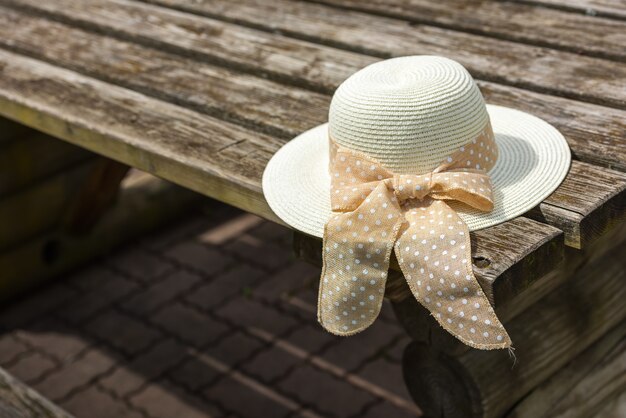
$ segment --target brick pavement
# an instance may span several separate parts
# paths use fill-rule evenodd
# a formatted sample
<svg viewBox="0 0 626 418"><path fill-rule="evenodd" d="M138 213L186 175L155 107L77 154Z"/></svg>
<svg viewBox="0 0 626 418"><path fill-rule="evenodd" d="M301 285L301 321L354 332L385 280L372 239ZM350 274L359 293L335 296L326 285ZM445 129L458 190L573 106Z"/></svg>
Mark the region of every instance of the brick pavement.
<svg viewBox="0 0 626 418"><path fill-rule="evenodd" d="M235 417L410 417L418 414L402 382L400 360L407 339L395 321L388 305L378 322L366 332L347 339L329 335L316 322L315 310L318 269L294 259L290 249L289 230L213 201L200 213L131 244L102 259L19 300L0 311L0 365L78 417L154 418Z"/></svg>

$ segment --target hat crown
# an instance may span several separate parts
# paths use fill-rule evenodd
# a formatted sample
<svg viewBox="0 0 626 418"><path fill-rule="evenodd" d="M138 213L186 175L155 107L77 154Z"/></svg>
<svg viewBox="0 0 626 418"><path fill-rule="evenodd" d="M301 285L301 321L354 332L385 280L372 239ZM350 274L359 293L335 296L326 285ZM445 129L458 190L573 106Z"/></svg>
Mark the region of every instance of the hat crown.
<svg viewBox="0 0 626 418"><path fill-rule="evenodd" d="M333 140L344 147L362 152L377 160L386 168L397 174L422 174L432 171L449 155L478 136L484 129L489 119L484 100L472 77L464 67L450 59L434 56L411 56L386 60L372 64L355 73L341 84L333 96L329 114L329 131Z"/></svg>

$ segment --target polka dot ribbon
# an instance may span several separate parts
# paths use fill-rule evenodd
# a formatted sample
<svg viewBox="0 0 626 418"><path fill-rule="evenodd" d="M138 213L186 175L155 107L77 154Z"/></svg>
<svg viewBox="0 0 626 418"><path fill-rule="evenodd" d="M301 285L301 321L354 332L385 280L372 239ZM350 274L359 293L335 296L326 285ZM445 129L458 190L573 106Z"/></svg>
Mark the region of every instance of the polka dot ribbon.
<svg viewBox="0 0 626 418"><path fill-rule="evenodd" d="M420 175L396 175L365 154L342 147L331 140L330 159L332 214L325 227L323 266L318 303L318 319L324 328L337 335L351 335L363 330L373 323L381 310L391 253L394 249L401 270L415 298L429 310L442 327L467 345L481 349L508 348L511 341L472 272L469 228L445 201L455 200L482 211L490 211L493 207L491 183L487 172L495 163L498 153L491 127L488 123L479 136L450 155L431 173Z"/></svg>

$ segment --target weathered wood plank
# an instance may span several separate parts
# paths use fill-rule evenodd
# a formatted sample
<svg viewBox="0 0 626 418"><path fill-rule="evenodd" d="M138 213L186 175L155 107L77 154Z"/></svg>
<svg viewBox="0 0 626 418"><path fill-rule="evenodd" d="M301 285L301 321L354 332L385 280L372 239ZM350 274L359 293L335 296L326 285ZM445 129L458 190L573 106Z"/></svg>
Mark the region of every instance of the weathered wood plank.
<svg viewBox="0 0 626 418"><path fill-rule="evenodd" d="M529 212L527 216L533 219L548 223L564 231L567 245L578 249L586 247L601 236L626 220L626 174L601 168L593 165L574 161L566 178L553 194L537 207Z"/></svg>
<svg viewBox="0 0 626 418"><path fill-rule="evenodd" d="M68 232L78 235L89 233L92 228L115 201L119 192L120 184L129 172L130 167L113 160L101 157L97 159L91 168L89 173L83 178L83 182L70 200L63 217L63 225Z"/></svg>
<svg viewBox="0 0 626 418"><path fill-rule="evenodd" d="M384 58L401 55L422 54L444 55L463 63L476 77L572 98L620 107L626 106L626 66L609 61L575 54L431 27L410 27L409 22L360 13L330 8L322 5L278 0L271 2L233 2L226 0L218 0L207 3L194 3L194 9L273 32L279 30L293 36L367 53ZM313 75L307 64L317 61L318 56L311 55L311 45L304 42L296 43L298 48L287 46L295 41L238 26L181 13L172 10L120 0L59 0L51 3L34 0L2 0L0 3L37 12L78 25L91 27L95 24L108 33L180 52L181 46L188 53L192 48L199 58L214 60L226 59L236 65L238 54L249 55L252 45L259 45L256 61L267 73L280 74L284 65L301 67L301 71ZM327 56L320 57L330 63L331 72L342 61L336 50L326 50ZM276 49L286 51L296 62L272 62Z"/></svg>
<svg viewBox="0 0 626 418"><path fill-rule="evenodd" d="M599 417L598 412L613 400L626 392L626 323L621 323L589 348L523 398L512 410L506 414L506 418L522 418L526 417L543 418L572 418Z"/></svg>
<svg viewBox="0 0 626 418"><path fill-rule="evenodd" d="M166 222L179 217L200 201L201 196L167 182L143 173L125 180L115 205L97 222L89 234L78 236L67 232L63 227L40 235L22 245L0 254L0 300L7 300L19 293L31 288L44 281L69 271L96 257L107 253L124 242L143 235Z"/></svg>
<svg viewBox="0 0 626 418"><path fill-rule="evenodd" d="M596 263L616 248L624 245L626 238L626 222L622 225L604 236L582 251L569 248L565 248L565 258L558 266L529 285L512 300L502 301L496 305L496 312L504 324L514 321L516 317L532 307L537 302L571 279L574 274L584 266L591 263ZM461 343L444 330L412 296L404 280L395 280L393 288L387 285L387 295L392 303L397 319L411 337L417 341L426 342L441 351L451 355L459 355L470 349L465 345Z"/></svg>
<svg viewBox="0 0 626 418"><path fill-rule="evenodd" d="M570 13L554 9L548 9L523 3L456 0L441 2L434 2L427 0L377 0L364 2L356 0L318 0L323 3L335 6L409 20L419 25L437 25L442 27L510 40L544 46L584 54L622 60L626 57L626 51L623 46L626 42L626 22L617 20Z"/></svg>
<svg viewBox="0 0 626 418"><path fill-rule="evenodd" d="M264 200L261 187L261 176L265 164L283 142L275 138L215 119L184 108L147 97L141 94L8 52L0 50L0 112L42 131L123 163L140 169L269 219L280 222Z"/></svg>
<svg viewBox="0 0 626 418"><path fill-rule="evenodd" d="M258 75L269 69L280 73L280 80L289 79L295 85L314 85L327 93L332 92L348 75L378 59L362 55L334 50L296 41L287 45L288 40L279 36L254 38L229 38L227 30L220 30L218 35L212 37L214 44L186 47L181 56L98 35L40 18L2 9L0 29L5 36L0 38L3 46L108 81L217 116L245 125L254 124L255 128L288 138L326 119L329 98L218 67L187 57L202 52L208 54L216 52L221 60L231 59L238 67L245 66L248 72ZM540 94L487 82L478 81L487 100L496 104L519 108L544 117L564 132L577 158L626 171L626 113L613 109ZM186 27L195 22L194 32L211 33L219 29L209 20L186 22ZM165 26L161 39L181 38L177 34L182 28ZM226 50L225 45L231 41L241 50ZM42 39L55 40L44 49ZM216 46L219 37L225 37L221 47ZM268 58L259 60L260 55Z"/></svg>
<svg viewBox="0 0 626 418"><path fill-rule="evenodd" d="M260 79L201 62L84 31L62 24L0 8L0 43L16 51L102 79L218 117L285 138L289 138L310 127L325 121L330 97L298 88ZM595 225L610 225L610 220L605 217L620 212L596 210L603 202L617 200L623 192L619 182L614 182L614 194L607 189L599 190L592 188L587 193L587 206L571 205L568 199L553 198L551 202L542 204L537 213L537 218L546 219L566 231L568 244L579 246L591 241L600 227L582 229L583 233L589 232L590 238L580 235L582 221ZM586 135L584 141L574 142L573 147L590 144ZM580 185L587 177L569 182Z"/></svg>
<svg viewBox="0 0 626 418"><path fill-rule="evenodd" d="M499 306L507 303L514 299L537 279L543 276L554 268L563 256L563 250L560 231L552 227L524 218L516 218L506 223L471 233L472 247L473 270L486 295L494 306ZM321 266L321 258L322 245L320 239L298 233L294 234L294 250L299 257L314 264ZM403 292L402 297L413 297L401 276L394 276L389 278L387 289L387 296L399 299L398 292ZM399 271L395 257L392 261L392 269Z"/></svg>
<svg viewBox="0 0 626 418"><path fill-rule="evenodd" d="M272 32L279 31L289 36L384 58L415 54L443 55L461 62L477 78L571 98L624 108L626 104L626 87L620 81L626 77L626 66L610 61L577 54L427 26L413 26L407 21L334 8L325 5L284 0L263 1L251 0L215 0L189 3L183 0L158 0L160 4L177 7L213 18L220 19ZM130 31L122 28L130 18L133 24L132 32L140 27L144 33L151 31L150 38L157 39L162 35L158 22L167 22L182 29L173 44L190 43L201 45L207 42L201 34L208 32L200 28L208 22L191 16L156 8L131 9L123 0L116 0L115 6L109 5L108 9L116 9L117 13L107 10L106 14L117 19L117 23L109 23L117 31ZM90 19L82 15L88 12L104 14L102 7L88 6L81 2L80 10L68 10L73 0L63 0L71 2L59 14L76 21L97 20L95 16ZM3 0L26 7L52 12L52 5L37 7L36 0ZM142 21L141 15L160 16L150 27Z"/></svg>
<svg viewBox="0 0 626 418"><path fill-rule="evenodd" d="M623 111L561 98L550 96L479 80L478 84L487 102L519 109L538 116L546 120L562 132L571 147L574 157L583 161L621 171L626 171L626 113Z"/></svg>
<svg viewBox="0 0 626 418"><path fill-rule="evenodd" d="M410 391L426 415L450 417L499 417L531 390L578 355L626 317L626 304L621 303L626 296L624 284L626 265L626 252L622 245L604 258L582 268L565 284L505 325L514 344L518 364L512 368L513 360L506 351L491 351L469 350L453 358L432 351L423 343L414 343L406 350L404 359L405 377Z"/></svg>
<svg viewBox="0 0 626 418"><path fill-rule="evenodd" d="M16 379L4 370L0 368L0 416L8 418L31 418L35 417L48 418L72 418L72 416L57 406L53 404L41 395L32 389Z"/></svg>
<svg viewBox="0 0 626 418"><path fill-rule="evenodd" d="M262 171L269 158L283 142L185 109L146 97L140 94L4 51L0 51L0 107L1 111L52 134L135 167L141 168L246 210L280 222L267 206L262 194L260 182ZM542 247L546 236L554 253L553 263L558 261L563 249L560 231L545 225L538 224L527 230L534 222L527 220L527 228L523 231L529 236L536 233L541 237L529 246ZM485 233L479 244L492 245L490 234ZM535 260L529 260L529 265L539 269L542 265ZM499 226L503 236L507 235L507 225ZM522 261L516 268L527 268ZM505 251L504 246L493 251ZM512 265L518 260L510 260ZM518 246L526 245L525 241Z"/></svg>
<svg viewBox="0 0 626 418"><path fill-rule="evenodd" d="M9 194L29 186L45 177L52 175L64 168L69 167L92 156L88 151L51 137L33 131L32 135L4 142L0 149L0 199Z"/></svg>
<svg viewBox="0 0 626 418"><path fill-rule="evenodd" d="M235 123L284 138L291 138L303 131L324 121L327 117L330 99L328 95L290 86L203 62L190 58L89 32L43 18L27 15L0 6L0 46L131 89Z"/></svg>
<svg viewBox="0 0 626 418"><path fill-rule="evenodd" d="M552 7L556 9L582 13L591 16L595 16L610 17L618 19L622 19L626 18L626 1L622 0L515 0L521 3L525 3L548 7Z"/></svg>

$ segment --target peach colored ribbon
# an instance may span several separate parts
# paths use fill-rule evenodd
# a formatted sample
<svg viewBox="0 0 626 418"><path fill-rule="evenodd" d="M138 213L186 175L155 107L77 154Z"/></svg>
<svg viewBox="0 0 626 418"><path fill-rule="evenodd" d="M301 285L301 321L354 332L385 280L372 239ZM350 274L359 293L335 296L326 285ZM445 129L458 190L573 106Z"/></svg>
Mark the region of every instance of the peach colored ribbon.
<svg viewBox="0 0 626 418"><path fill-rule="evenodd" d="M431 173L420 175L397 175L384 168L380 163L362 153L348 149L330 141L331 204L333 213L325 226L323 266L318 303L318 319L324 328L337 335L351 335L363 330L373 323L381 309L392 249L394 249L402 272L415 298L430 311L442 327L467 345L482 349L506 348L511 345L510 339L473 274L471 264L471 245L468 227L445 201L456 200L482 211L490 211L493 207L491 184L487 171L495 164L498 152L489 122L479 136L450 155Z"/></svg>

